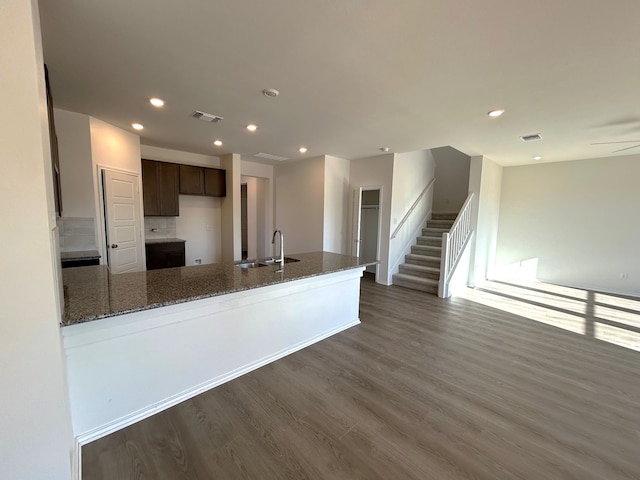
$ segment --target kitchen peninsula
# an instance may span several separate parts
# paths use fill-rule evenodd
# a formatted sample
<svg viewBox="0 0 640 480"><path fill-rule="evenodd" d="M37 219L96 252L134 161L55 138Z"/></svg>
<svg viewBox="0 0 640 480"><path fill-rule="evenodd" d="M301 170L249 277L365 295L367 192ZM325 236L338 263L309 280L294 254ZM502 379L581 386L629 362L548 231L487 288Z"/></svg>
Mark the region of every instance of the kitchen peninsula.
<svg viewBox="0 0 640 480"><path fill-rule="evenodd" d="M358 312L360 279L366 265L376 262L327 252L316 252L294 255L296 262L245 269L233 264L204 265L113 275L103 266L71 268L64 271L65 312L62 331L67 362L72 416L75 435L82 444L100 437L359 323Z"/></svg>

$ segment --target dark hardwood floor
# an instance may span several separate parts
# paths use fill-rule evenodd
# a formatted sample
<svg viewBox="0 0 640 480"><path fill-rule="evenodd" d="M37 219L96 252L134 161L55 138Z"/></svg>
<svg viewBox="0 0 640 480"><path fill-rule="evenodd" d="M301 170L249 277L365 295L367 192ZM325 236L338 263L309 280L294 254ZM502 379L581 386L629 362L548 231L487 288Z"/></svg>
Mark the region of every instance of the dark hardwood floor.
<svg viewBox="0 0 640 480"><path fill-rule="evenodd" d="M538 292L523 287L522 299L512 291L473 290L470 298L439 299L435 296L397 287L383 287L363 278L360 316L362 324L203 394L141 422L83 447L83 480L120 479L506 479L640 479L640 352L598 339L579 326L596 313L565 292ZM504 304L518 301L541 317L510 314ZM640 317L637 308L630 304L618 310L630 325ZM542 320L560 315L570 328L560 328ZM497 308L479 303L482 296L494 301ZM541 314L545 302L552 304L549 315Z"/></svg>

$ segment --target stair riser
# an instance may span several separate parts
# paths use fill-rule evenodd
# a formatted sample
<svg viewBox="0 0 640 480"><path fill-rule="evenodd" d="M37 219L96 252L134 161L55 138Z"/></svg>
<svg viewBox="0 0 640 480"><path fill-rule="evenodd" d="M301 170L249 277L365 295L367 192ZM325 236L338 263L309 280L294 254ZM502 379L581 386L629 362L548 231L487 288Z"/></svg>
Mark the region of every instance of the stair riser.
<svg viewBox="0 0 640 480"><path fill-rule="evenodd" d="M432 220L446 220L454 222L457 217L457 213L432 213Z"/></svg>
<svg viewBox="0 0 640 480"><path fill-rule="evenodd" d="M417 243L418 245L429 246L441 247L442 243L442 241L441 237L429 236L424 236L426 237L421 237L417 238Z"/></svg>
<svg viewBox="0 0 640 480"><path fill-rule="evenodd" d="M393 284L399 286L412 289L435 294L437 295L438 291L438 286L433 286L425 285L408 280L402 279L394 279Z"/></svg>
<svg viewBox="0 0 640 480"><path fill-rule="evenodd" d="M426 266L430 267L439 268L440 266L440 259L435 257L422 257L418 259L414 258L405 257L405 263Z"/></svg>
<svg viewBox="0 0 640 480"><path fill-rule="evenodd" d="M405 274L423 278L427 278L435 280L439 280L439 272L428 272L416 271L407 267L400 265L399 272Z"/></svg>
<svg viewBox="0 0 640 480"><path fill-rule="evenodd" d="M452 221L444 220L428 220L427 223L427 228L441 228L450 229L453 224L453 222Z"/></svg>
<svg viewBox="0 0 640 480"><path fill-rule="evenodd" d="M435 230L437 231L430 230L426 228L422 230L422 236L438 238L441 239L444 232L447 231L448 233L448 230Z"/></svg>
<svg viewBox="0 0 640 480"><path fill-rule="evenodd" d="M436 257L440 258L441 254L441 248L437 247L428 246L422 245L413 245L411 248L411 253L422 255L436 256Z"/></svg>

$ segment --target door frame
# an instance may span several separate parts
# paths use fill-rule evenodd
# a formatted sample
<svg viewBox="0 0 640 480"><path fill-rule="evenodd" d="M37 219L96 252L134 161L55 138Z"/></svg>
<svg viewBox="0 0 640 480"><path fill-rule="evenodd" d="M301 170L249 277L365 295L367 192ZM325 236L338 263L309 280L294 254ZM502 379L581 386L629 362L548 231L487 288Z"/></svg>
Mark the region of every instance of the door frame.
<svg viewBox="0 0 640 480"><path fill-rule="evenodd" d="M94 179L96 202L96 217L97 226L96 230L97 234L96 243L97 249L100 255L100 265L108 265L107 258L106 237L106 225L103 180L103 171L109 171L131 175L137 178L137 184L139 195L139 218L141 219L140 238L143 252L142 259L142 263L143 271L146 271L146 255L144 255L145 234L144 233L144 213L142 197L143 194L141 172L124 169L102 164L96 164L96 176Z"/></svg>
<svg viewBox="0 0 640 480"><path fill-rule="evenodd" d="M365 186L353 186L352 199L353 206L352 211L352 227L351 248L350 252L353 256L354 243L359 244L361 225L362 194L364 191L379 190L379 200L378 204L379 208L376 253L376 260L380 260L382 229L382 221L383 187L382 185L369 185ZM375 281L379 284L380 267L379 263L376 268ZM357 252L359 255L359 245L356 245Z"/></svg>

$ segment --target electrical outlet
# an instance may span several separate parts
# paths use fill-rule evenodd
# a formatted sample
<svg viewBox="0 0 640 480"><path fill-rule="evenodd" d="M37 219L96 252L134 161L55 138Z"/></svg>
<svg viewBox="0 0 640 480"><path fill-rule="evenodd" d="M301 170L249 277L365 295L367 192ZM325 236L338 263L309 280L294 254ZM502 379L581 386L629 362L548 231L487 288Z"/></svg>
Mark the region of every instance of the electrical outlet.
<svg viewBox="0 0 640 480"><path fill-rule="evenodd" d="M202 259L200 258L196 258L195 260L194 258L194 263L198 265L202 264Z"/></svg>
<svg viewBox="0 0 640 480"><path fill-rule="evenodd" d="M620 273L620 279L624 280L628 279L628 273L624 272L622 273Z"/></svg>

